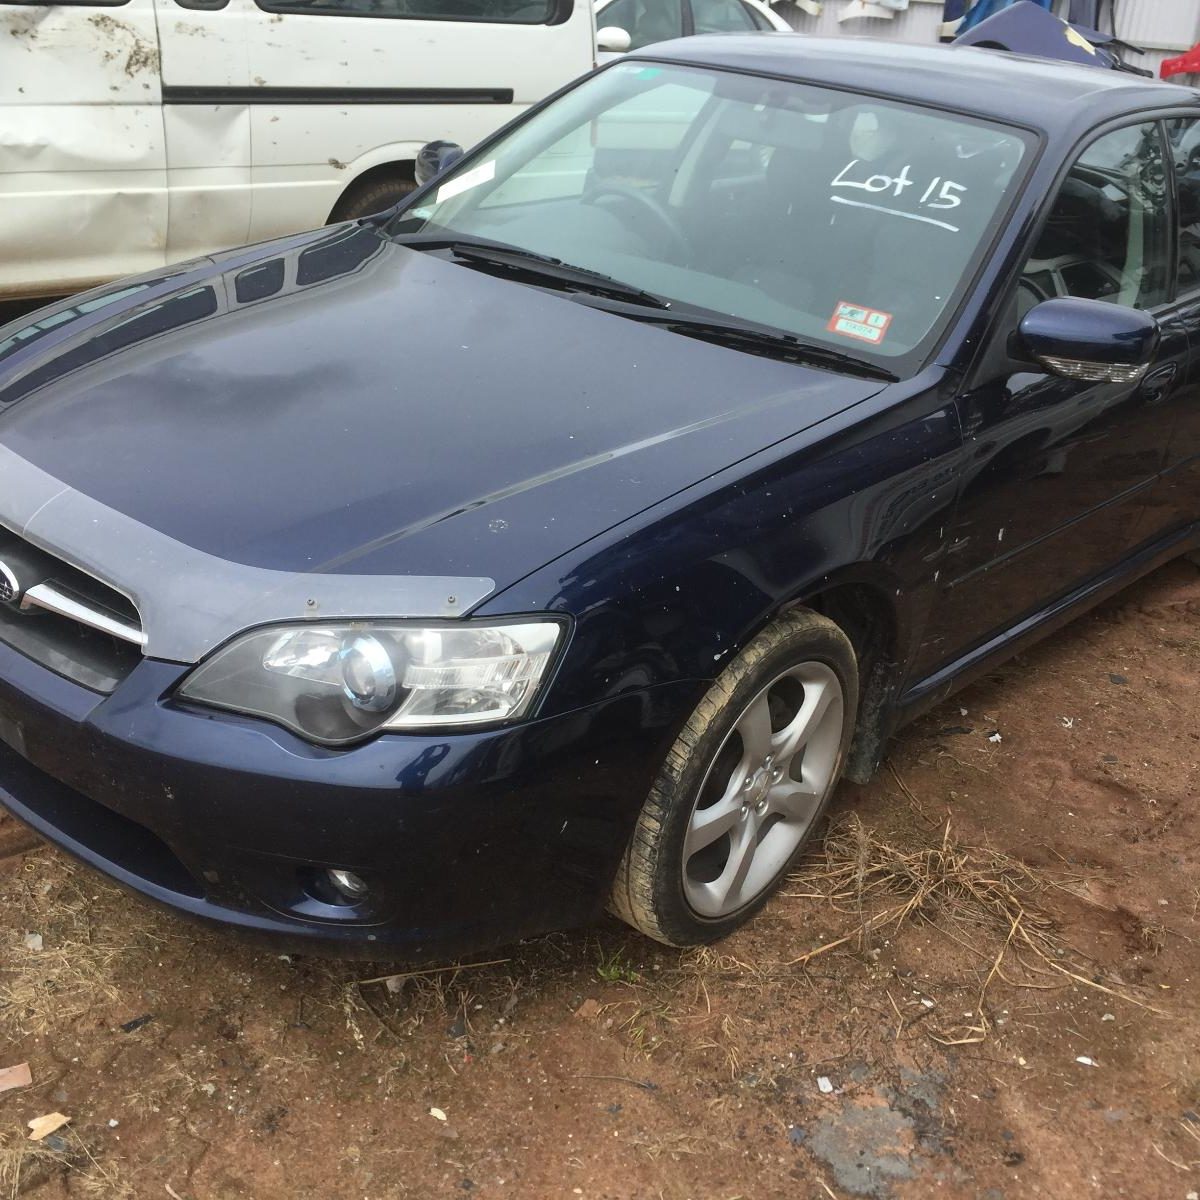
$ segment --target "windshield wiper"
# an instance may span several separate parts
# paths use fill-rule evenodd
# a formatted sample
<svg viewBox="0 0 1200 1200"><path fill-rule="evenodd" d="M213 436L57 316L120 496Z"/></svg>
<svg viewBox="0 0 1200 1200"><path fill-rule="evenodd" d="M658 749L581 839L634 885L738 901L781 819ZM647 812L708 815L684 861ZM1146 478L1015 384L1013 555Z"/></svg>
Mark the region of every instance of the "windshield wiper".
<svg viewBox="0 0 1200 1200"><path fill-rule="evenodd" d="M538 281L552 280L570 290L609 302L598 305L607 311L648 323L659 324L679 334L770 357L850 372L872 378L894 381L899 377L890 371L858 357L805 341L785 332L732 320L726 321L681 309L672 301L602 273L569 264L553 257L504 243L449 234L433 235L396 235L393 240L411 248L425 250L449 249L457 258Z"/></svg>
<svg viewBox="0 0 1200 1200"><path fill-rule="evenodd" d="M723 320L698 313L694 314L674 308L669 312L648 311L640 306L604 306L604 310L646 323L662 326L676 333L751 353L779 359L834 369L894 382L900 377L887 369L859 357L813 343L806 342L789 333L734 320Z"/></svg>
<svg viewBox="0 0 1200 1200"><path fill-rule="evenodd" d="M501 269L510 274L540 281L548 280L562 285L571 290L607 297L656 310L668 310L671 302L652 293L599 272L567 263L559 259L503 243L443 235L401 237L393 239L403 245L420 250L448 249L459 259Z"/></svg>
<svg viewBox="0 0 1200 1200"><path fill-rule="evenodd" d="M671 319L659 322L676 332L730 347L803 363L848 371L889 381L896 381L899 377L889 370L861 358L834 349L803 341L793 335L740 324L674 315Z"/></svg>

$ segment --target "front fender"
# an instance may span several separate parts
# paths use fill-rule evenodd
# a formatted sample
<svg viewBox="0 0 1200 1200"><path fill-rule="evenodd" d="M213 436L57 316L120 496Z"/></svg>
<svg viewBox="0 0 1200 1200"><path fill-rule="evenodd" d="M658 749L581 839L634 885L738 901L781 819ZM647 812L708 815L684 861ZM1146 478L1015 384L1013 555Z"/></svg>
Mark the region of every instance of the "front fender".
<svg viewBox="0 0 1200 1200"><path fill-rule="evenodd" d="M902 677L913 664L937 582L956 495L962 445L952 380L940 370L884 390L876 397L695 486L584 545L487 601L478 615L546 610L572 613L576 632L543 711L563 711L627 690L680 679L712 680L739 650L780 611L848 583L866 585L886 601L894 631L896 674Z"/></svg>

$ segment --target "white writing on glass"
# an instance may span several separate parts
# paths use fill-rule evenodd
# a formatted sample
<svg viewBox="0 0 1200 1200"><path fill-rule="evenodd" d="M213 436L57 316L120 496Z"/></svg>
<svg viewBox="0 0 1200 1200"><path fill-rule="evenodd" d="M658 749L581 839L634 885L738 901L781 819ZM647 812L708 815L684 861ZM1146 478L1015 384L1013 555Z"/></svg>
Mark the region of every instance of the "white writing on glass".
<svg viewBox="0 0 1200 1200"><path fill-rule="evenodd" d="M916 183L911 177L911 165L906 163L897 175L877 173L856 180L850 176L861 160L855 158L845 166L831 182L831 187L856 189L875 194L887 193L899 199L907 189ZM940 176L933 177L919 198L918 205L936 209L953 209L962 205L961 195L967 191L966 186Z"/></svg>

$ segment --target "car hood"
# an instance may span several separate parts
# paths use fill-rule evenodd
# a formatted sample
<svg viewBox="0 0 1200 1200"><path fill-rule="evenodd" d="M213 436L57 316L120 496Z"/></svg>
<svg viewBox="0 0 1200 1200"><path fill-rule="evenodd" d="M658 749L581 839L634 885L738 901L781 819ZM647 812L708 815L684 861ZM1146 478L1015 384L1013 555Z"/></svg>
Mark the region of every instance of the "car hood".
<svg viewBox="0 0 1200 1200"><path fill-rule="evenodd" d="M286 573L476 577L501 587L678 491L881 390L879 382L762 358L696 341L398 245L370 227L355 224L243 250L123 284L33 315L29 326L0 329L0 445L75 493L216 560Z"/></svg>

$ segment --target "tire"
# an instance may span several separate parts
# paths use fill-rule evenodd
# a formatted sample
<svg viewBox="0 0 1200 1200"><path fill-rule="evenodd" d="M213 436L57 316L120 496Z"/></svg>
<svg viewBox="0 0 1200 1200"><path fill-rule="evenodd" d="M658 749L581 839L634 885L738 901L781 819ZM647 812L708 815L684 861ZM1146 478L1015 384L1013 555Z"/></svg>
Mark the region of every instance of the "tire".
<svg viewBox="0 0 1200 1200"><path fill-rule="evenodd" d="M354 188L337 203L329 219L330 224L367 217L390 208L416 189L415 181L400 176L376 180Z"/></svg>
<svg viewBox="0 0 1200 1200"><path fill-rule="evenodd" d="M854 647L836 624L809 610L796 610L771 623L729 664L696 708L669 753L646 800L614 880L609 909L622 920L653 939L677 947L707 944L726 936L749 920L768 900L820 824L846 760L857 714L858 674ZM802 747L790 757L791 742Z"/></svg>

